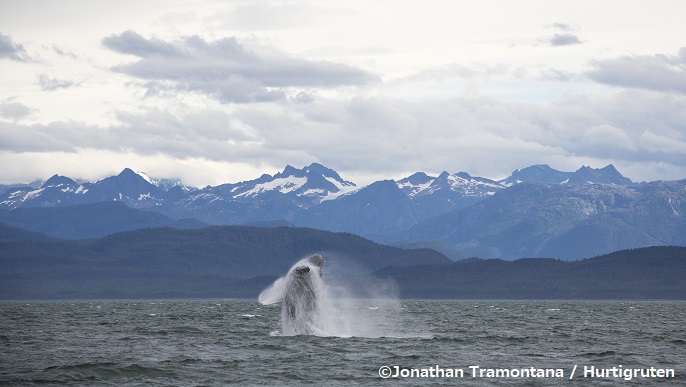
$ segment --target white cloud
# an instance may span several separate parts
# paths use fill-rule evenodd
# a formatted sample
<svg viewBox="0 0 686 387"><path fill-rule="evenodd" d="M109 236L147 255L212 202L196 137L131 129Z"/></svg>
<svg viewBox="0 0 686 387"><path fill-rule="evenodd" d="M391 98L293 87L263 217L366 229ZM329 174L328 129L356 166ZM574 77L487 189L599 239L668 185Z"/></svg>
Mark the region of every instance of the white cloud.
<svg viewBox="0 0 686 387"><path fill-rule="evenodd" d="M266 171L273 174L284 166L273 166L267 163L213 161L201 157L177 158L162 154L143 155L131 152L118 152L96 149L81 149L75 152L12 152L0 151L0 163L4 166L0 184L25 183L39 179L45 180L55 173L73 178L94 181L117 174L127 167L157 178L178 177L186 184L193 186L217 185L227 182L234 182L253 179Z"/></svg>

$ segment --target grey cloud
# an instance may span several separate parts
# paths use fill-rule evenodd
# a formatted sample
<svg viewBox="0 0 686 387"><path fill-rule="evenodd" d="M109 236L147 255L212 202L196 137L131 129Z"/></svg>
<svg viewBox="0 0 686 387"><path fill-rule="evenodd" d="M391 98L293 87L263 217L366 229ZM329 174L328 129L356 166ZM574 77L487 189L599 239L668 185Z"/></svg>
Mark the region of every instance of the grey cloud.
<svg viewBox="0 0 686 387"><path fill-rule="evenodd" d="M63 49L59 46L53 45L52 48L54 52L61 56L67 57L74 60L78 60L80 58L76 54L70 51Z"/></svg>
<svg viewBox="0 0 686 387"><path fill-rule="evenodd" d="M0 32L0 58L5 58L17 61L24 61L28 60L28 55L26 51L22 45L14 42L10 35L6 35Z"/></svg>
<svg viewBox="0 0 686 387"><path fill-rule="evenodd" d="M23 118L31 114L32 110L26 106L18 102L0 102L0 116L4 118L15 120Z"/></svg>
<svg viewBox="0 0 686 387"><path fill-rule="evenodd" d="M309 93L305 92L301 92L296 95L290 98L291 101L295 103L300 103L305 104L310 103L314 101L314 97Z"/></svg>
<svg viewBox="0 0 686 387"><path fill-rule="evenodd" d="M145 155L165 154L178 159L199 157L210 160L241 159L259 160L264 157L263 153L257 154L254 150L262 141L259 133L254 133L233 119L230 114L220 110L205 110L178 116L164 110L154 109L138 113L118 112L116 117L121 123L108 126L89 125L81 122L65 121L27 125L0 121L0 152L57 152L74 153L81 149L92 149L119 152L129 152Z"/></svg>
<svg viewBox="0 0 686 387"><path fill-rule="evenodd" d="M624 56L614 59L592 61L593 69L586 73L589 78L597 82L615 86L637 88L660 91L674 91L686 94L686 47L682 47L676 55L668 55L662 54L638 56Z"/></svg>
<svg viewBox="0 0 686 387"><path fill-rule="evenodd" d="M115 66L113 70L151 81L170 81L177 90L186 90L206 93L214 96L223 102L246 102L272 100L284 97L284 89L295 87L334 87L352 85L363 85L376 81L377 77L365 71L350 66L331 62L302 60L277 51L266 54L258 54L246 48L233 37L212 41L205 41L202 37L194 36L172 42L168 42L157 39L146 39L131 30L118 35L114 35L103 39L103 45L115 51L138 56L140 60L130 64Z"/></svg>
<svg viewBox="0 0 686 387"><path fill-rule="evenodd" d="M184 52L180 52L182 48L155 38L150 39L146 39L132 30L128 30L118 35L112 35L102 39L102 44L106 47L117 52L134 55L143 58L154 56L172 57L183 56Z"/></svg>
<svg viewBox="0 0 686 387"><path fill-rule="evenodd" d="M533 130L525 135L530 139L563 149L571 155L602 160L614 160L619 163L649 162L671 164L677 166L686 164L686 120L686 99L678 95L663 94L638 90L628 90L605 96L581 95L567 95L545 110L531 107L522 110L527 120L533 124ZM670 138L674 144L681 144L682 150L677 152L674 148L660 148L644 140L647 136L651 138L664 137Z"/></svg>
<svg viewBox="0 0 686 387"><path fill-rule="evenodd" d="M81 143L90 143L98 140L91 137L85 127L66 122L54 122L47 124L21 125L23 124L0 122L0 151L21 152L36 152L51 151L74 152Z"/></svg>
<svg viewBox="0 0 686 387"><path fill-rule="evenodd" d="M581 44L583 43L581 39L576 35L571 33L564 33L562 34L556 34L550 39L549 44L552 46L563 46Z"/></svg>
<svg viewBox="0 0 686 387"><path fill-rule="evenodd" d="M57 79L58 78L51 78L45 75L41 74L42 75L38 75L37 80L39 85L43 91L52 91L69 88L78 85L78 83L73 81Z"/></svg>

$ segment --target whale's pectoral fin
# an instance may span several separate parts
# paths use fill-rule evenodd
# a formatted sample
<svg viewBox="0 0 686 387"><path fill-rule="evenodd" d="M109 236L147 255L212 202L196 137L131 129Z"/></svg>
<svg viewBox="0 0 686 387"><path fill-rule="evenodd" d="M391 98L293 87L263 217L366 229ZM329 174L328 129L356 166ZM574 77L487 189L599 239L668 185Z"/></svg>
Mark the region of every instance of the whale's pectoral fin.
<svg viewBox="0 0 686 387"><path fill-rule="evenodd" d="M283 278L279 278L269 287L260 293L258 297L259 302L264 305L268 305L282 302L284 298L286 289L286 280Z"/></svg>
<svg viewBox="0 0 686 387"><path fill-rule="evenodd" d="M298 274L302 275L310 272L310 270L309 266L300 266L295 269Z"/></svg>

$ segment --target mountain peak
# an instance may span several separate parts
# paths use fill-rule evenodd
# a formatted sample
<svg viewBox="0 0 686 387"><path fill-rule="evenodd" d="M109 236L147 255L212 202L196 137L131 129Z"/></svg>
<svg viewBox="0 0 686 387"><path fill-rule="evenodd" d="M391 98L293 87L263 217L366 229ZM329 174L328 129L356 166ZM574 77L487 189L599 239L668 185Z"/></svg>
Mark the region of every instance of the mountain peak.
<svg viewBox="0 0 686 387"><path fill-rule="evenodd" d="M41 187L42 188L51 187L49 186L70 185L76 185L76 182L68 177L62 176L55 174L46 181Z"/></svg>
<svg viewBox="0 0 686 387"><path fill-rule="evenodd" d="M509 177L499 182L507 186L518 184L522 182L553 184L559 184L568 180L572 173L570 172L563 172L556 170L545 164L536 164L531 166L513 171Z"/></svg>
<svg viewBox="0 0 686 387"><path fill-rule="evenodd" d="M335 192L338 191L340 187L334 187L339 185L344 186L348 186L355 187L354 183L342 179L337 172L318 163L313 163L301 169L297 169L289 165L287 165L283 172L277 174L272 178L301 177L299 178L305 177L312 183L319 186L324 185L326 189L329 189ZM336 183L331 182L330 178L336 181Z"/></svg>
<svg viewBox="0 0 686 387"><path fill-rule="evenodd" d="M136 175L137 175L133 170L127 167L128 168L124 168L119 174L119 176Z"/></svg>
<svg viewBox="0 0 686 387"><path fill-rule="evenodd" d="M321 164L317 163L313 163L306 167L305 166L305 170L310 171L310 170L314 171L323 172L333 172L332 170L326 167Z"/></svg>
<svg viewBox="0 0 686 387"><path fill-rule="evenodd" d="M319 174L323 176L330 177L341 182L344 181L337 172L318 163L312 163L312 164L304 168L305 172L309 174L313 172Z"/></svg>
<svg viewBox="0 0 686 387"><path fill-rule="evenodd" d="M510 177L500 181L503 185L509 186L523 182L550 184L573 184L577 185L592 184L614 184L621 185L632 184L631 180L622 176L612 164L610 164L603 168L595 169L589 166L583 165L574 172L564 172L556 170L545 164L537 164L522 169L518 169L513 172Z"/></svg>
<svg viewBox="0 0 686 387"><path fill-rule="evenodd" d="M611 164L610 164L603 168L595 169L589 166L583 166L573 173L568 182L570 184L612 184L621 185L632 184L631 180L625 177Z"/></svg>
<svg viewBox="0 0 686 387"><path fill-rule="evenodd" d="M435 179L435 177L432 177L423 172L417 172L405 178L398 181L398 183L405 184L418 185L425 184Z"/></svg>
<svg viewBox="0 0 686 387"><path fill-rule="evenodd" d="M295 168L290 165L287 165L281 173L280 175L285 176L289 176L297 174L297 172L302 171Z"/></svg>
<svg viewBox="0 0 686 387"><path fill-rule="evenodd" d="M450 175L448 172L444 171L443 172L439 174L439 176L435 179L439 180L443 180L447 179Z"/></svg>
<svg viewBox="0 0 686 387"><path fill-rule="evenodd" d="M126 168L115 177L119 179L117 180L122 180L130 182L140 182L140 183L144 182L150 185L154 185L151 180L147 175L138 173L129 168ZM108 179L103 179L106 180Z"/></svg>

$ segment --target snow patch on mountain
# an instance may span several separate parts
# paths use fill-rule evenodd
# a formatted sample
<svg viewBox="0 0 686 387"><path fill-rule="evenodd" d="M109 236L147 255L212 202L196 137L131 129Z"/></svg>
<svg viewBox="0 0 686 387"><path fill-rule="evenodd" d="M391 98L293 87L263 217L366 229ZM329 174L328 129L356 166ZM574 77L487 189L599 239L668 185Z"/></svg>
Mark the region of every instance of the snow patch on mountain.
<svg viewBox="0 0 686 387"><path fill-rule="evenodd" d="M429 190L434 180L429 181L421 184L413 184L407 181L403 182L398 181L397 184L400 189L407 193L408 197L414 197L418 194L425 191Z"/></svg>
<svg viewBox="0 0 686 387"><path fill-rule="evenodd" d="M501 184L484 178L474 178L465 173L448 176L448 184L455 190L462 190L465 196L474 196L493 195L496 191L504 188Z"/></svg>
<svg viewBox="0 0 686 387"><path fill-rule="evenodd" d="M277 178L268 182L256 184L253 188L244 192L237 194L236 197L253 197L259 194L269 191L277 191L285 194L297 190L307 183L308 179L304 177L287 176L289 177Z"/></svg>
<svg viewBox="0 0 686 387"><path fill-rule="evenodd" d="M336 178L328 176L323 176L324 178L338 188L339 190L344 191L348 191L356 188L355 184L351 182L342 180L337 180Z"/></svg>
<svg viewBox="0 0 686 387"><path fill-rule="evenodd" d="M140 171L136 171L134 172L149 183L153 185L157 186L152 178L151 178L145 173Z"/></svg>
<svg viewBox="0 0 686 387"><path fill-rule="evenodd" d="M140 194L138 199L136 200L141 201L148 199L154 200L154 199L150 192L146 193L148 194Z"/></svg>
<svg viewBox="0 0 686 387"><path fill-rule="evenodd" d="M330 192L325 196L321 198L321 202L334 200L339 198L339 197L351 195L357 192L366 187L348 186L342 186L338 192Z"/></svg>

